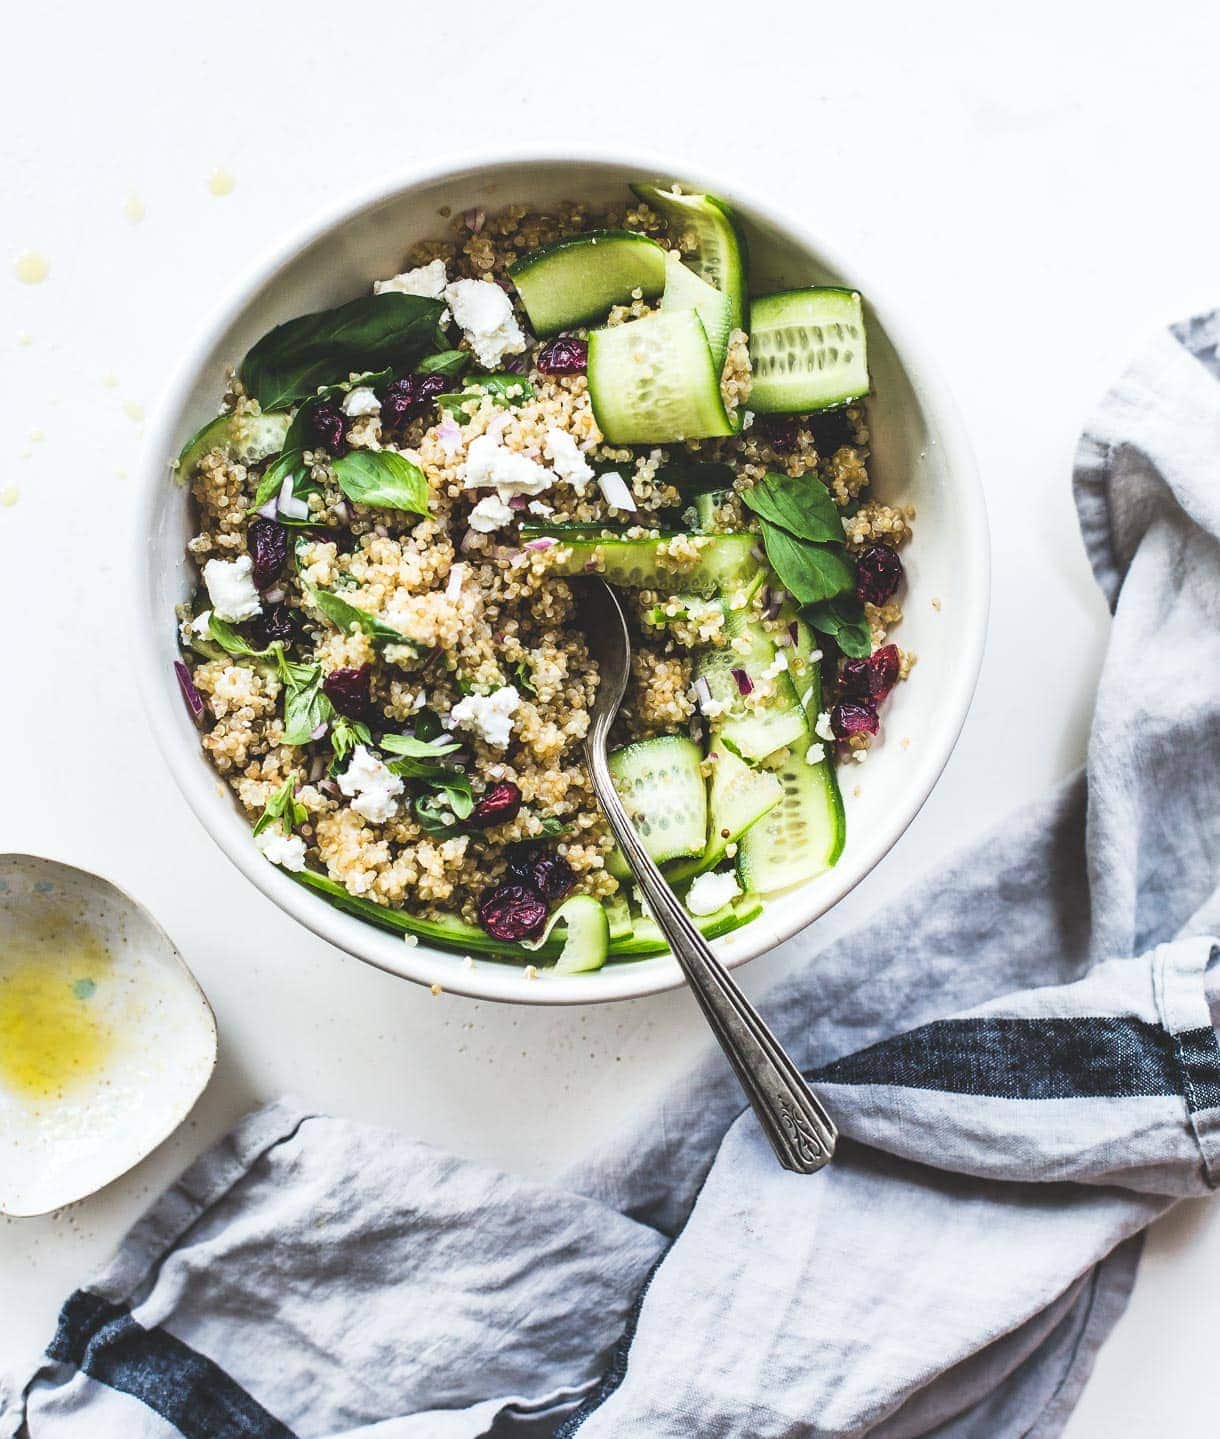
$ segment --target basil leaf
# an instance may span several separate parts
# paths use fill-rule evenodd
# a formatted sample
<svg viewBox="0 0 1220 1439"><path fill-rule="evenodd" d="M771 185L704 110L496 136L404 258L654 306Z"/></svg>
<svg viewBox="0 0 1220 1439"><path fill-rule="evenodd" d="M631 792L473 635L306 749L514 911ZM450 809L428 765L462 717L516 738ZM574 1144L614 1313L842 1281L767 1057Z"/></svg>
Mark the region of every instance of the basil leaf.
<svg viewBox="0 0 1220 1439"><path fill-rule="evenodd" d="M350 634L354 625L375 641L415 646L412 641L367 611L352 604L334 592L318 589L312 591L312 600L331 623L344 633Z"/></svg>
<svg viewBox="0 0 1220 1439"><path fill-rule="evenodd" d="M844 653L852 658L866 658L872 651L871 634L862 604L854 594L844 594L829 600L803 608L801 614L814 630L833 639Z"/></svg>
<svg viewBox="0 0 1220 1439"><path fill-rule="evenodd" d="M855 571L848 558L845 546L813 543L796 538L783 528L764 521L762 528L763 540L769 562L788 591L802 604L818 603L855 588Z"/></svg>
<svg viewBox="0 0 1220 1439"><path fill-rule="evenodd" d="M340 487L350 501L371 506L396 509L424 516L429 514L429 498L427 482L422 471L413 463L394 451L355 450L331 462Z"/></svg>
<svg viewBox="0 0 1220 1439"><path fill-rule="evenodd" d="M741 492L742 501L763 519L781 527L796 537L814 542L843 544L844 534L839 511L826 488L815 476L805 475L796 478L769 472L754 486Z"/></svg>
<svg viewBox="0 0 1220 1439"><path fill-rule="evenodd" d="M307 818L307 811L295 798L297 776L295 771L271 797L252 832L256 837L276 821L280 821L285 834L292 834L297 826L304 823Z"/></svg>
<svg viewBox="0 0 1220 1439"><path fill-rule="evenodd" d="M435 759L454 752L461 748L460 742L450 736L426 740L410 735L394 735L386 734L379 739L378 747L386 752L414 758Z"/></svg>
<svg viewBox="0 0 1220 1439"><path fill-rule="evenodd" d="M655 482L675 486L689 493L695 493L732 488L735 476L732 466L724 462L697 461L680 458L671 460L659 467L654 477Z"/></svg>
<svg viewBox="0 0 1220 1439"><path fill-rule="evenodd" d="M448 349L424 358L415 368L416 375L440 374L447 377L460 375L471 360L471 355L463 350Z"/></svg>
<svg viewBox="0 0 1220 1439"><path fill-rule="evenodd" d="M218 618L213 610L209 618L209 631L211 638L229 654L236 657L262 658L273 655L280 647L274 644L262 650L255 649L243 638L231 624Z"/></svg>
<svg viewBox="0 0 1220 1439"><path fill-rule="evenodd" d="M280 650L276 656L278 670L285 686L284 729L283 743L287 745L305 745L311 741L316 729L334 718L333 706L322 690L323 675L320 665L296 663L286 660Z"/></svg>
<svg viewBox="0 0 1220 1439"><path fill-rule="evenodd" d="M424 741L429 741L437 738L443 730L443 725L439 716L434 710L425 707L415 714L414 730L417 738Z"/></svg>
<svg viewBox="0 0 1220 1439"><path fill-rule="evenodd" d="M455 822L458 817L449 805L446 797L429 793L416 796L412 806L414 817L425 833L437 838L450 838L462 832L460 824Z"/></svg>
<svg viewBox="0 0 1220 1439"><path fill-rule="evenodd" d="M552 837L564 833L569 827L567 823L553 816L546 816L541 821L541 833L545 836Z"/></svg>
<svg viewBox="0 0 1220 1439"><path fill-rule="evenodd" d="M302 449L284 450L264 471L247 514L253 514L279 495L285 479L292 476L292 494L300 499L307 493L318 490L319 486L309 483L309 470L304 462ZM277 514L280 523L289 524L305 522L289 520Z"/></svg>
<svg viewBox="0 0 1220 1439"><path fill-rule="evenodd" d="M537 692L532 677L532 672L526 661L521 660L514 667L514 677L517 688L534 696Z"/></svg>
<svg viewBox="0 0 1220 1439"><path fill-rule="evenodd" d="M372 741L369 729L365 724L342 715L336 715L330 734L330 739L332 750L332 759L327 772L333 778L341 769L345 760L358 744L370 745Z"/></svg>
<svg viewBox="0 0 1220 1439"><path fill-rule="evenodd" d="M246 391L259 401L265 411L283 409L314 396L319 387L342 382L353 372L409 369L430 347L443 305L441 300L392 292L379 295L365 296L329 310L300 317L275 327L258 341L243 359L239 374Z"/></svg>
<svg viewBox="0 0 1220 1439"><path fill-rule="evenodd" d="M444 393L437 397L436 404L454 415L462 412L467 403L478 403L486 393L498 407L510 408L534 397L535 393L533 386L524 376L508 373L495 373L477 377L465 391Z"/></svg>

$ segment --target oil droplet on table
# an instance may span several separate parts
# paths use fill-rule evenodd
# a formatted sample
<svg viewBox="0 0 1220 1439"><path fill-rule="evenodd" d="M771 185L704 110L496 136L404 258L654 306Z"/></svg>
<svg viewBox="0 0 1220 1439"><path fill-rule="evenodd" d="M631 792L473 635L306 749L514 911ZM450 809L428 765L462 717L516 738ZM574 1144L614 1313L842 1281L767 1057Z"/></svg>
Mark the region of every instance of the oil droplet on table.
<svg viewBox="0 0 1220 1439"><path fill-rule="evenodd" d="M28 331L20 331L17 336L17 344L22 347L29 347L33 341L33 337Z"/></svg>
<svg viewBox="0 0 1220 1439"><path fill-rule="evenodd" d="M102 376L101 383L103 387L111 389L119 387L119 378L112 372L108 372Z"/></svg>
<svg viewBox="0 0 1220 1439"><path fill-rule="evenodd" d="M45 438L45 432L40 429L35 429L30 432L29 438L31 442L35 443L42 442Z"/></svg>
<svg viewBox="0 0 1220 1439"><path fill-rule="evenodd" d="M229 195L235 187L235 179L231 172L222 167L217 167L212 170L209 179L209 189L212 196L221 197Z"/></svg>
<svg viewBox="0 0 1220 1439"><path fill-rule="evenodd" d="M104 1066L114 1045L114 1034L99 1014L94 994L110 973L113 959L92 927L53 908L30 918L18 934L8 940L0 957L0 1080L17 1092L36 1099L62 1094L78 1086Z"/></svg>
<svg viewBox="0 0 1220 1439"><path fill-rule="evenodd" d="M15 263L15 272L18 279L25 284L37 284L43 282L48 276L50 267L47 258L37 251L28 250L19 255Z"/></svg>
<svg viewBox="0 0 1220 1439"><path fill-rule="evenodd" d="M127 194L123 204L123 213L129 222L136 224L140 223L145 217L145 206L139 195L133 190Z"/></svg>
<svg viewBox="0 0 1220 1439"><path fill-rule="evenodd" d="M0 490L0 505L7 507L12 507L17 503L19 496L19 488L15 485L9 485Z"/></svg>
<svg viewBox="0 0 1220 1439"><path fill-rule="evenodd" d="M124 412L129 419L136 423L140 422L145 418L144 409L138 402L132 400L128 400L124 402L123 408Z"/></svg>

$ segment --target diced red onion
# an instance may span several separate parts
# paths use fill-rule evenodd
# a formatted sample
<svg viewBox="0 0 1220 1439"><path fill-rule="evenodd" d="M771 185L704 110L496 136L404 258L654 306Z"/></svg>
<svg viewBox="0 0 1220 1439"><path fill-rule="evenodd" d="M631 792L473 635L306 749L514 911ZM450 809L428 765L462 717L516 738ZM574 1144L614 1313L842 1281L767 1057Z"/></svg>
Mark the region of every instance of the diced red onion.
<svg viewBox="0 0 1220 1439"><path fill-rule="evenodd" d="M752 680L746 671L740 668L733 668L731 672L737 686L740 695L745 696L749 695L754 687Z"/></svg>
<svg viewBox="0 0 1220 1439"><path fill-rule="evenodd" d="M791 621L787 628L791 642L795 645L798 641L798 626L796 621Z"/></svg>
<svg viewBox="0 0 1220 1439"><path fill-rule="evenodd" d="M318 786L320 791L330 797L336 797L339 793L337 784L333 779L327 778L321 781Z"/></svg>
<svg viewBox="0 0 1220 1439"><path fill-rule="evenodd" d="M199 726L205 717L205 705L203 699L195 685L188 667L182 661L174 661L175 673L182 696L194 723Z"/></svg>
<svg viewBox="0 0 1220 1439"><path fill-rule="evenodd" d="M711 705L712 697L709 683L706 677L700 676L694 681L694 687L701 710L707 705Z"/></svg>
<svg viewBox="0 0 1220 1439"><path fill-rule="evenodd" d="M374 532L380 537L387 538L389 533L388 528L383 524L377 524L374 528Z"/></svg>
<svg viewBox="0 0 1220 1439"><path fill-rule="evenodd" d="M326 734L328 729L328 723L324 721L315 727L311 734L311 739L315 741L321 740Z"/></svg>
<svg viewBox="0 0 1220 1439"><path fill-rule="evenodd" d="M325 772L327 766L327 762L324 756L319 755L314 758L311 764L309 775L310 782L315 782L321 779Z"/></svg>
<svg viewBox="0 0 1220 1439"><path fill-rule="evenodd" d="M599 476L598 484L607 503L612 507L624 511L633 512L637 511L637 506L629 488L622 476L613 470Z"/></svg>
<svg viewBox="0 0 1220 1439"><path fill-rule="evenodd" d="M457 423L451 417L447 416L437 427L436 433L439 443L448 450L457 446L460 441L461 431Z"/></svg>
<svg viewBox="0 0 1220 1439"><path fill-rule="evenodd" d="M521 511L526 509L529 503L528 498L524 495L518 494L510 497L507 502L510 509L517 511Z"/></svg>
<svg viewBox="0 0 1220 1439"><path fill-rule="evenodd" d="M273 497L257 510L257 514L265 519L276 520L278 509L278 497Z"/></svg>
<svg viewBox="0 0 1220 1439"><path fill-rule="evenodd" d="M482 538L475 530L467 528L459 544L459 550L465 554L482 548Z"/></svg>
<svg viewBox="0 0 1220 1439"><path fill-rule="evenodd" d="M285 592L282 587L277 585L271 589L267 590L263 597L265 601L270 604L277 604L283 601L285 597Z"/></svg>
<svg viewBox="0 0 1220 1439"><path fill-rule="evenodd" d="M293 479L292 475L286 475L280 489L277 501L277 507L280 514L288 518L296 520L306 520L309 516L309 508L307 503L303 500L296 498L293 493Z"/></svg>
<svg viewBox="0 0 1220 1439"><path fill-rule="evenodd" d="M335 515L341 524L350 524L352 517L351 510L346 500L339 500L334 504L333 509Z"/></svg>
<svg viewBox="0 0 1220 1439"><path fill-rule="evenodd" d="M467 210L464 214L464 222L471 233L478 234L484 226L486 215L485 211L481 206Z"/></svg>
<svg viewBox="0 0 1220 1439"><path fill-rule="evenodd" d="M786 593L782 590L776 590L765 602L764 612L767 619L775 619L778 615L786 597Z"/></svg>
<svg viewBox="0 0 1220 1439"><path fill-rule="evenodd" d="M529 541L525 544L524 549L532 551L540 551L548 549L559 542L552 537L540 537Z"/></svg>

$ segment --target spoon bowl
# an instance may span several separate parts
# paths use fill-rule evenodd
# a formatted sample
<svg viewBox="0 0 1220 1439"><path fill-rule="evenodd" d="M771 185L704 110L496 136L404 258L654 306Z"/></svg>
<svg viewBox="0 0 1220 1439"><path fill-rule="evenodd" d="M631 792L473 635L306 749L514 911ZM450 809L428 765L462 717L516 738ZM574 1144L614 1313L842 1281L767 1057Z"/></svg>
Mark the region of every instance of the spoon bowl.
<svg viewBox="0 0 1220 1439"><path fill-rule="evenodd" d="M0 1214L23 1217L46 1213L91 1194L133 1167L179 1126L205 1087L216 1063L216 1023L207 1000L170 939L145 909L102 877L40 856L0 854Z"/></svg>

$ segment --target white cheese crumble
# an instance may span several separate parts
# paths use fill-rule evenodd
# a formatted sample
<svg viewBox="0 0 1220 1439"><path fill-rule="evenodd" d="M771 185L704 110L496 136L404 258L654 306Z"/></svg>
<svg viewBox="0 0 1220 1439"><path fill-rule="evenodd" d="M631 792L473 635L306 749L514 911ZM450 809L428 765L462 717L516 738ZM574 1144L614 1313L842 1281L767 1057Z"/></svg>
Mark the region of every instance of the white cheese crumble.
<svg viewBox="0 0 1220 1439"><path fill-rule="evenodd" d="M204 610L190 622L189 627L198 637L208 637L210 629L211 610Z"/></svg>
<svg viewBox="0 0 1220 1439"><path fill-rule="evenodd" d="M704 717L715 718L721 715L726 707L724 702L709 695L706 697L700 696L699 701L700 711Z"/></svg>
<svg viewBox="0 0 1220 1439"><path fill-rule="evenodd" d="M480 500L473 508L469 517L470 528L484 534L490 533L511 522L514 517L514 510L498 495L489 495Z"/></svg>
<svg viewBox="0 0 1220 1439"><path fill-rule="evenodd" d="M450 712L449 723L452 728L467 728L481 736L487 744L501 748L508 745L512 730L512 716L520 704L520 695L514 686L503 686L489 695L470 695L459 701Z"/></svg>
<svg viewBox="0 0 1220 1439"><path fill-rule="evenodd" d="M691 885L686 898L686 906L690 913L696 916L710 915L720 909L742 892L734 873L720 873L709 872L699 875Z"/></svg>
<svg viewBox="0 0 1220 1439"><path fill-rule="evenodd" d="M373 389L367 386L356 386L347 393L343 400L341 408L348 417L362 417L380 414L380 403Z"/></svg>
<svg viewBox="0 0 1220 1439"><path fill-rule="evenodd" d="M544 455L550 459L555 473L559 478L571 484L578 492L582 492L594 473L571 435L561 429L553 427L548 430L544 442Z"/></svg>
<svg viewBox="0 0 1220 1439"><path fill-rule="evenodd" d="M832 744L836 738L831 725L829 712L822 711L818 714L814 729L815 734L819 739Z"/></svg>
<svg viewBox="0 0 1220 1439"><path fill-rule="evenodd" d="M826 752L823 744L814 742L810 744L805 753L805 759L808 764L815 765L823 762L826 757Z"/></svg>
<svg viewBox="0 0 1220 1439"><path fill-rule="evenodd" d="M357 744L347 767L337 778L338 787L343 795L353 800L351 808L371 822L382 823L394 817L398 811L397 798L404 792L403 780L392 773L382 761L363 744Z"/></svg>
<svg viewBox="0 0 1220 1439"><path fill-rule="evenodd" d="M496 370L505 354L520 354L525 348L525 339L514 315L510 299L503 289L491 280L460 279L446 286L444 296L473 351L480 366L488 370Z"/></svg>
<svg viewBox="0 0 1220 1439"><path fill-rule="evenodd" d="M760 675L763 680L774 679L789 668L787 657L782 650L778 650L772 661Z"/></svg>
<svg viewBox="0 0 1220 1439"><path fill-rule="evenodd" d="M387 280L374 282L374 294L397 293L422 296L428 298L443 298L448 284L444 261L438 258L427 264L402 273ZM448 324L451 317L447 309L440 317L440 325Z"/></svg>
<svg viewBox="0 0 1220 1439"><path fill-rule="evenodd" d="M203 577L214 611L218 618L234 622L244 621L260 613L261 605L258 591L252 579L252 560L248 554L231 561L211 559L203 567Z"/></svg>
<svg viewBox="0 0 1220 1439"><path fill-rule="evenodd" d="M545 518L554 514L554 508L551 506L539 500L531 500L527 507L529 512L539 517Z"/></svg>
<svg viewBox="0 0 1220 1439"><path fill-rule="evenodd" d="M306 858L306 847L303 839L296 835L286 835L276 825L266 829L254 838L255 845L265 858L272 863L294 872L300 872L305 868Z"/></svg>
<svg viewBox="0 0 1220 1439"><path fill-rule="evenodd" d="M467 457L459 473L466 488L497 488L503 496L513 494L537 495L550 487L554 478L553 473L525 455L505 448L494 435L483 434L471 441L467 449Z"/></svg>

